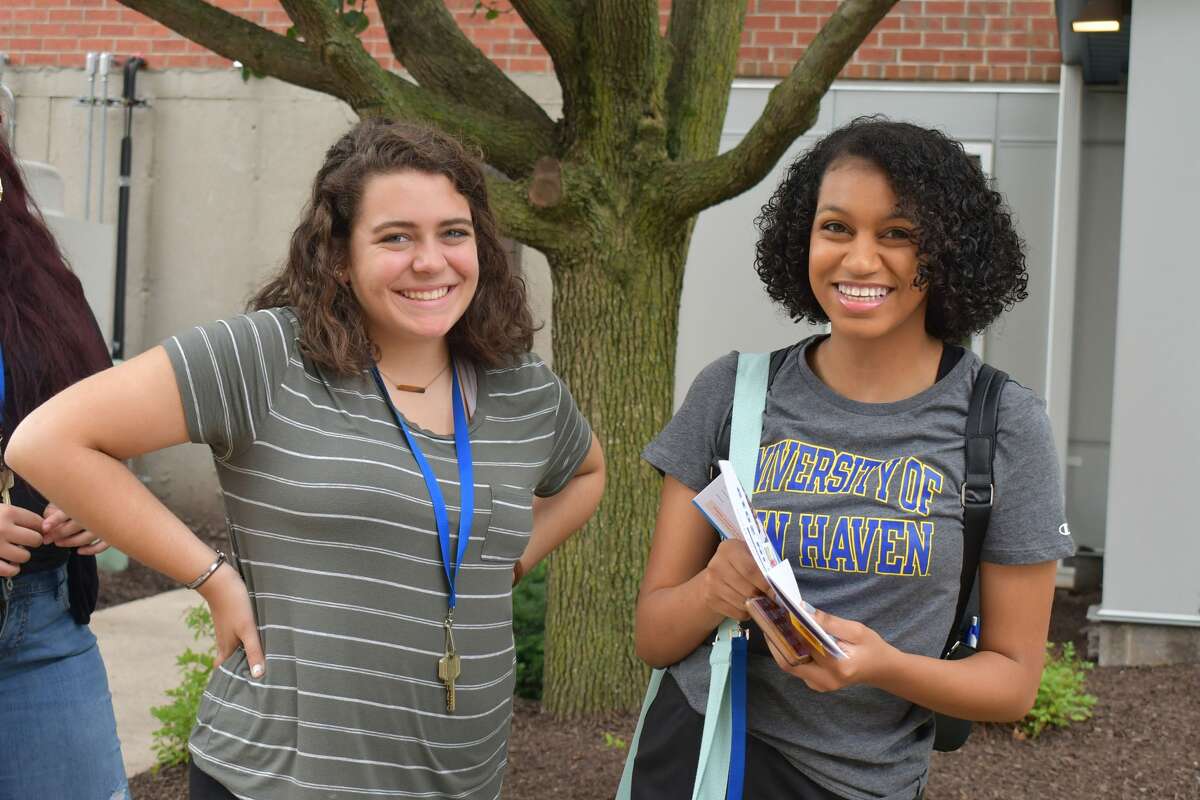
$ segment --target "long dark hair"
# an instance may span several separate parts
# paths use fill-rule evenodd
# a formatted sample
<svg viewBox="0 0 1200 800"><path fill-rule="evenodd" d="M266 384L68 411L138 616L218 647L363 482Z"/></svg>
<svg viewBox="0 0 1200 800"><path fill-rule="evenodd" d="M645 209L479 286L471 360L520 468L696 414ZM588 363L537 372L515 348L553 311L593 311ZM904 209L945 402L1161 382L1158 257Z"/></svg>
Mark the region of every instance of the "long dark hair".
<svg viewBox="0 0 1200 800"><path fill-rule="evenodd" d="M467 310L446 337L455 353L488 366L499 366L531 348L534 328L522 279L509 268L489 203L481 162L453 138L425 126L368 117L342 136L329 150L313 184L311 198L293 235L286 265L249 303L254 310L283 305L295 306L301 323L300 347L311 360L340 374L352 374L370 366L377 356L367 335L359 305L351 290L337 278L347 265L349 238L364 187L370 177L408 170L446 176L470 205L480 268L478 288Z"/></svg>
<svg viewBox="0 0 1200 800"><path fill-rule="evenodd" d="M3 428L9 432L30 411L70 384L111 365L111 359L76 275L70 270L36 206L32 202L8 144L0 136L0 177L3 193L0 203L0 343L9 379L6 383Z"/></svg>

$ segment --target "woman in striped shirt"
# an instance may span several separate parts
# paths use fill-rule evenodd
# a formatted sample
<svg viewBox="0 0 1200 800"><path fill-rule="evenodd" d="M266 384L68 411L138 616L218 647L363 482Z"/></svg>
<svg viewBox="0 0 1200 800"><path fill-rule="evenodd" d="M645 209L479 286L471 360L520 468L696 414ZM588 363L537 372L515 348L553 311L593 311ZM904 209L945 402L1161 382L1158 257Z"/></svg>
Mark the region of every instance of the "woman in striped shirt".
<svg viewBox="0 0 1200 800"><path fill-rule="evenodd" d="M415 797L497 798L504 771L514 675L510 590L517 578L586 521L597 505L605 482L601 449L563 383L530 350L532 326L521 281L510 272L498 239L479 164L451 139L422 127L364 120L328 150L282 272L259 293L246 315L194 328L60 395L27 419L5 453L15 468L67 512L131 556L201 591L213 612L220 662L203 697L192 739L192 797L309 798ZM207 444L213 452L231 532L229 556L209 550L122 465L120 461L185 441Z"/></svg>

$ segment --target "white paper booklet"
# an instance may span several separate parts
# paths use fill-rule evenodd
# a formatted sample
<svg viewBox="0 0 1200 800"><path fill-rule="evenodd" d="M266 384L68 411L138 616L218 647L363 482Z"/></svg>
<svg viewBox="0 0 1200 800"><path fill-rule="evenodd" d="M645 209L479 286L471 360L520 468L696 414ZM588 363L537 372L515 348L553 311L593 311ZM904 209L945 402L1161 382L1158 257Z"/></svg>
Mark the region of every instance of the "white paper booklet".
<svg viewBox="0 0 1200 800"><path fill-rule="evenodd" d="M797 620L802 633L810 633L809 641L838 658L846 657L834 638L823 629L812 616L813 607L804 601L789 563L780 559L752 509L746 492L737 477L730 462L718 461L720 474L692 500L723 538L733 538L745 541L758 567L776 593L777 599Z"/></svg>

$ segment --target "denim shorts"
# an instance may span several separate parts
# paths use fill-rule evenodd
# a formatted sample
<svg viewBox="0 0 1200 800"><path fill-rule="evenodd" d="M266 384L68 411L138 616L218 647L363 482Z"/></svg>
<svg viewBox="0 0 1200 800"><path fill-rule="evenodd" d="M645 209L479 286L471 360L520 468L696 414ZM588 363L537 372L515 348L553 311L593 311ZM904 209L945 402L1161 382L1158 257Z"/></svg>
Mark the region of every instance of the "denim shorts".
<svg viewBox="0 0 1200 800"><path fill-rule="evenodd" d="M0 800L52 799L59 800L124 800L129 797L106 674L94 636L86 625L78 625L70 615L65 565L54 570L0 579Z"/></svg>

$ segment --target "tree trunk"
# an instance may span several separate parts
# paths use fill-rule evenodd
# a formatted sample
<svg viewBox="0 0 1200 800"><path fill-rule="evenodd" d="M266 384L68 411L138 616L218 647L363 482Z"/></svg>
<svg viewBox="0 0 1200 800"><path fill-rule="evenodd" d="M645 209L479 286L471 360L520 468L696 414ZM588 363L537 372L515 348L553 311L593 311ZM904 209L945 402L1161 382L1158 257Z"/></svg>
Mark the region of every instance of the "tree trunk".
<svg viewBox="0 0 1200 800"><path fill-rule="evenodd" d="M553 329L556 372L564 378L605 448L608 476L604 499L591 522L554 553L550 562L545 645L544 707L555 714L571 716L638 707L649 670L634 654L634 607L656 514L661 479L640 457L641 450L665 425L672 410L677 323L683 268L692 226L680 224L665 233L612 235L577 261L551 263L554 278Z"/></svg>

